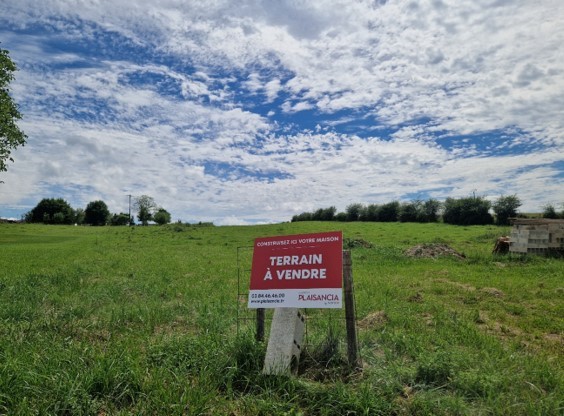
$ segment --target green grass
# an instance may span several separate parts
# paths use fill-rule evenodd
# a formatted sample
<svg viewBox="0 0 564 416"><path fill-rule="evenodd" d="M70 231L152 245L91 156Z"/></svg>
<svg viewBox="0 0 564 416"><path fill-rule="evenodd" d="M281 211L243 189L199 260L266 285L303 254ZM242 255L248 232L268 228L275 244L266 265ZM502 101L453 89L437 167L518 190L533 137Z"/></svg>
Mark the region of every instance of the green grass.
<svg viewBox="0 0 564 416"><path fill-rule="evenodd" d="M441 224L299 223L246 227L195 227L176 224L164 227L82 227L0 224L0 414L30 415L35 414L102 415L106 414L361 415L454 415L459 414L552 415L564 413L563 335L564 331L564 260L551 258L491 255L496 237L508 234L507 227L458 227ZM307 341L297 376L271 377L260 374L266 345L254 342L252 316L236 293L246 290L248 275L242 271L250 261L250 251L237 248L251 246L256 237L326 231L342 229L345 238L368 241L373 247L354 247L352 253L362 371L352 371L347 367L342 311L308 310ZM466 259L406 257L405 249L423 243L443 243L466 255Z"/></svg>

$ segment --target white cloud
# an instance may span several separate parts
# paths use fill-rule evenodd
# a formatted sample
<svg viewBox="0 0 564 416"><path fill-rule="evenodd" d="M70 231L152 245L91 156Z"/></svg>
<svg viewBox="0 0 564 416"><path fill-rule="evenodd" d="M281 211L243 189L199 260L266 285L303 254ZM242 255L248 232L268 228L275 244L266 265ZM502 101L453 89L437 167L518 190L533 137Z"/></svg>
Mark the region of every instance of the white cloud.
<svg viewBox="0 0 564 416"><path fill-rule="evenodd" d="M147 193L152 195L176 217L242 224L252 221L287 220L292 214L334 204L342 209L351 202L385 202L425 189L438 197L467 195L475 190L493 197L502 193L516 193L529 204L526 209L538 210L546 198L563 198L561 162L564 149L564 25L564 3L558 0L498 2L486 1L316 1L312 2L243 0L133 2L122 0L85 1L78 6L62 0L8 0L0 17L13 28L2 30L3 46L9 48L21 67L12 91L25 110L23 126L29 137L29 144L15 153L16 162L1 179L6 181L0 204L16 205L57 189L67 189L83 205L96 195L105 199L113 210L124 210L125 193ZM135 47L147 54L147 63L126 57L112 58L115 47ZM71 53L56 45L80 44L84 39L100 44L102 55L81 52L78 46ZM317 116L315 134L292 119L307 110ZM266 118L241 103L239 97L252 98L254 105L269 105ZM471 136L490 132L491 145L480 147ZM458 144L447 149L439 146L447 136L461 136ZM139 84L129 79L138 76L167 81ZM538 143L531 153L515 150L528 144ZM99 35L102 29L107 37L119 39L107 45ZM358 131L339 130L361 120ZM46 27L43 34L32 33L33 25ZM226 176L215 175L210 165L218 166ZM277 116L290 118L286 125L278 124Z"/></svg>
<svg viewBox="0 0 564 416"><path fill-rule="evenodd" d="M273 79L269 81L268 81L265 86L265 90L268 102L272 102L275 98L276 99L281 89L281 83L279 79Z"/></svg>

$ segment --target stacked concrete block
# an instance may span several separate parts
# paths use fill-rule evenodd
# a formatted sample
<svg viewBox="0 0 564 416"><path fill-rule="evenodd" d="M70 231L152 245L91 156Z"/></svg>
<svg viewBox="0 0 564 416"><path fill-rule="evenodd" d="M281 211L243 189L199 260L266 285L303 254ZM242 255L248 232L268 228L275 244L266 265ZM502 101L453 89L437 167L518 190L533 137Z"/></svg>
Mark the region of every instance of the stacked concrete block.
<svg viewBox="0 0 564 416"><path fill-rule="evenodd" d="M513 219L513 226L510 237L510 244L509 251L515 253L520 253L525 254L529 253L546 255L552 253L560 253L564 254L564 220L544 219Z"/></svg>

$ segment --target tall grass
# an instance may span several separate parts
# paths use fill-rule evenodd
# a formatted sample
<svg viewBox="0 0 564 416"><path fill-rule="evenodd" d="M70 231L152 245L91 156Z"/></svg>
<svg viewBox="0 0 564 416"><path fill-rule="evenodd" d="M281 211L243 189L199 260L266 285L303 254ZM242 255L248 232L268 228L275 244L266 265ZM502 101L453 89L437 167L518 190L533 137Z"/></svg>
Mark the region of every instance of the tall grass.
<svg viewBox="0 0 564 416"><path fill-rule="evenodd" d="M458 227L441 224L296 223L246 227L197 227L174 224L167 227L79 227L0 224L0 414L94 414L280 414L293 415L374 414L474 414L548 415L564 413L563 367L564 263L561 259L490 255L496 237L508 231L495 227ZM261 375L266 345L254 341L253 320L236 322L244 307L238 297L237 247L251 246L255 237L334 230L339 227L347 239L368 241L372 247L355 246L352 250L362 371L352 371L347 367L342 314L338 311L308 310L308 337L297 374L285 378ZM466 258L410 258L404 251L416 244L441 242L465 254Z"/></svg>

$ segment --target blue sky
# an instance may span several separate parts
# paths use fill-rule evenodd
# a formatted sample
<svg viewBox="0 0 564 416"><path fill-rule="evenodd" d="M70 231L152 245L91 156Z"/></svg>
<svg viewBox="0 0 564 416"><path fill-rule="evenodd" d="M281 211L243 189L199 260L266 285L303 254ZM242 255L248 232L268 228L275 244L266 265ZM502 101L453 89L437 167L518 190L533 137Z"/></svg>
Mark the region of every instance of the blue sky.
<svg viewBox="0 0 564 416"><path fill-rule="evenodd" d="M0 12L0 47L8 50L19 68L11 91L24 117L19 126L28 134L28 144L14 152L8 172L0 173L0 216L18 218L46 197L64 197L74 208L84 208L91 200L104 199L112 212L128 212L128 196L151 195L175 220L238 224L287 221L295 214L335 205L342 212L350 203L384 203L396 200L460 197L476 194L492 199L516 193L523 201L522 211L540 211L547 202L557 206L564 202L564 4L561 0L385 1L350 0L135 1L3 0Z"/></svg>

